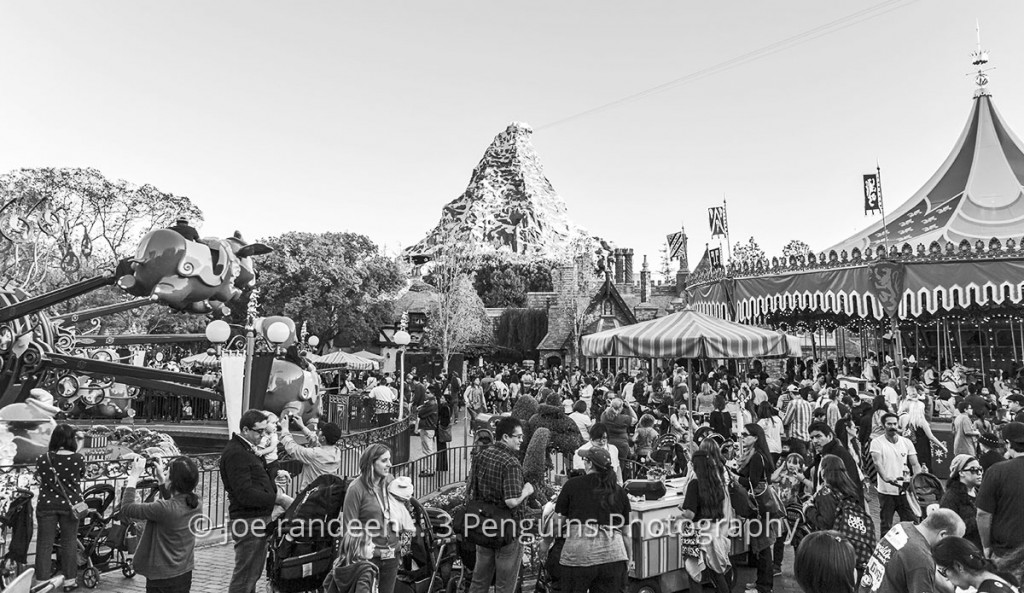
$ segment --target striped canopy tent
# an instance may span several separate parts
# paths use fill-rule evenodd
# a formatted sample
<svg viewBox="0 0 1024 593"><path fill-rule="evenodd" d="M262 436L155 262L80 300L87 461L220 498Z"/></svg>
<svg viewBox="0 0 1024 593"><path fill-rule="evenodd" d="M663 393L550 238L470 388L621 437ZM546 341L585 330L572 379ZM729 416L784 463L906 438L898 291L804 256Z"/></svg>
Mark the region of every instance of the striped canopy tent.
<svg viewBox="0 0 1024 593"><path fill-rule="evenodd" d="M357 356L353 354L341 351L335 351L319 357L314 362L321 370L325 367L342 367L353 370L372 370L378 368L378 363Z"/></svg>
<svg viewBox="0 0 1024 593"><path fill-rule="evenodd" d="M661 318L585 336L582 340L582 354L588 357L688 358L700 358L721 359L799 356L799 339L777 331L767 330L730 321L688 309Z"/></svg>
<svg viewBox="0 0 1024 593"><path fill-rule="evenodd" d="M217 367L220 363L220 357L215 354L212 354L208 352L203 352L181 359L179 364L190 366Z"/></svg>
<svg viewBox="0 0 1024 593"><path fill-rule="evenodd" d="M361 351L354 353L354 355L374 362L381 363L385 362L385 357L366 350L361 350Z"/></svg>

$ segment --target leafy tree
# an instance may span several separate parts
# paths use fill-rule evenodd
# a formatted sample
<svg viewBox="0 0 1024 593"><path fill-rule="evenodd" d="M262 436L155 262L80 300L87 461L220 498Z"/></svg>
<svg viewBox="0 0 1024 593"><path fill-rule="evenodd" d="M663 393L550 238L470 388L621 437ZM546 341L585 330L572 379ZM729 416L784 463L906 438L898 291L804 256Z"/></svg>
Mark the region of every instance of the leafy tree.
<svg viewBox="0 0 1024 593"><path fill-rule="evenodd" d="M495 335L497 345L514 350L524 357L531 357L538 346L548 332L548 318L547 311L543 309L515 308L507 308L498 319Z"/></svg>
<svg viewBox="0 0 1024 593"><path fill-rule="evenodd" d="M437 290L437 301L428 312L423 345L439 350L442 360L443 368L446 373L453 354L464 352L470 344L491 341L485 332L490 326L483 303L474 287L472 275L469 271L477 268L481 260L471 246L452 240L442 239L442 244L451 246L429 263L430 273L423 279Z"/></svg>
<svg viewBox="0 0 1024 593"><path fill-rule="evenodd" d="M41 293L90 277L113 272L116 262L133 254L144 234L155 228L172 225L176 217L185 216L196 222L202 222L202 211L187 198L163 192L150 185L137 186L121 180L109 180L97 170L77 168L18 169L0 176L0 263L5 281L32 293ZM80 308L84 303L74 303L57 309L64 311Z"/></svg>
<svg viewBox="0 0 1024 593"><path fill-rule="evenodd" d="M318 336L323 343L330 341L339 345L363 345L375 340L381 326L394 321L393 305L394 295L404 282L397 263L382 254L377 246L366 236L354 233L323 233L289 232L282 235L260 240L275 250L257 260L257 284L260 290L259 306L265 314L281 314L292 318L298 325L308 321L310 332Z"/></svg>
<svg viewBox="0 0 1024 593"><path fill-rule="evenodd" d="M811 251L810 247L802 241L798 240L792 240L784 246L782 252L782 256L787 262L791 256L804 256L810 253Z"/></svg>
<svg viewBox="0 0 1024 593"><path fill-rule="evenodd" d="M518 260L505 259L501 254L490 254L482 256L475 270L464 270L468 272L474 272L474 286L487 307L522 307L526 305L526 292L544 292L552 290L551 272L554 262L546 259Z"/></svg>
<svg viewBox="0 0 1024 593"><path fill-rule="evenodd" d="M736 265L742 265L745 263L754 266L757 262L766 260L765 253L757 243L751 236L746 244L737 242L733 248L731 256L732 258L731 264Z"/></svg>

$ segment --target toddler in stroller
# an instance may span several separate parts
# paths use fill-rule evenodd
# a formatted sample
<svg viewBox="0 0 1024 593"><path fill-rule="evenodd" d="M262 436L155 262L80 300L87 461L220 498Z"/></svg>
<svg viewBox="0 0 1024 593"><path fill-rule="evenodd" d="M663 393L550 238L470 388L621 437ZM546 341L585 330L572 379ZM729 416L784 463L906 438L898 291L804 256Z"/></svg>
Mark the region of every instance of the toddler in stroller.
<svg viewBox="0 0 1024 593"><path fill-rule="evenodd" d="M451 517L443 510L426 508L417 500L410 496L405 503L414 526L408 546L408 552L402 555L395 589L395 593L438 593L444 590L447 582L448 591L454 592L458 580L452 578L453 565L458 556L456 549Z"/></svg>
<svg viewBox="0 0 1024 593"><path fill-rule="evenodd" d="M281 593L294 593L318 591L331 570L335 555L335 541L344 531L340 516L348 484L346 480L334 474L326 474L318 477L296 496L289 508L269 525L267 531L268 542L267 577L272 590Z"/></svg>

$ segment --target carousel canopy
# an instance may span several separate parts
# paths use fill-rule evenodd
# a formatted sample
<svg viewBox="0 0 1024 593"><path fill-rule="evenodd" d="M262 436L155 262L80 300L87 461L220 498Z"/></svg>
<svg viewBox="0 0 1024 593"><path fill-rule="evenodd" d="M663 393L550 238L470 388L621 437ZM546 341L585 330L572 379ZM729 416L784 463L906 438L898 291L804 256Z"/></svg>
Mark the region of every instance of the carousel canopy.
<svg viewBox="0 0 1024 593"><path fill-rule="evenodd" d="M586 336L582 340L583 356L594 357L689 358L748 358L799 355L798 341L783 333L728 321L692 310L688 309L660 318Z"/></svg>
<svg viewBox="0 0 1024 593"><path fill-rule="evenodd" d="M965 239L972 243L979 239L988 242L993 238L1003 241L1012 238L1019 240L1024 232L1024 146L1001 117L987 93L980 93L976 98L966 125L950 154L929 181L898 208L887 215L885 229L881 221L828 249L838 251L882 245L888 230L889 243L921 243L927 245L933 241L959 243Z"/></svg>

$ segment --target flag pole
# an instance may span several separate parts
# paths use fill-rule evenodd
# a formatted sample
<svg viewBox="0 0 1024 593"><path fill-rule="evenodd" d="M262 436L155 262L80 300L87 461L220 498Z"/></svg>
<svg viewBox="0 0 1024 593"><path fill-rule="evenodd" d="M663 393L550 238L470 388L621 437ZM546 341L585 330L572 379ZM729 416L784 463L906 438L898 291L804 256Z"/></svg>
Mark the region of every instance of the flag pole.
<svg viewBox="0 0 1024 593"><path fill-rule="evenodd" d="M723 192L723 217L725 224L725 238L727 249L727 257L730 264L731 264L731 247L729 235L729 228L727 211L726 198L725 194Z"/></svg>
<svg viewBox="0 0 1024 593"><path fill-rule="evenodd" d="M877 186L879 207L881 211L883 226L883 235L884 237L883 242L886 253L888 256L888 234L882 189L882 184L881 180L880 167L876 159Z"/></svg>

